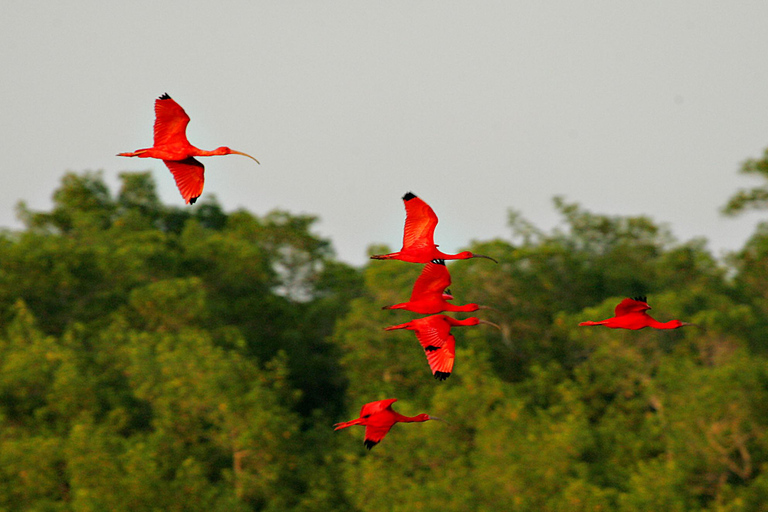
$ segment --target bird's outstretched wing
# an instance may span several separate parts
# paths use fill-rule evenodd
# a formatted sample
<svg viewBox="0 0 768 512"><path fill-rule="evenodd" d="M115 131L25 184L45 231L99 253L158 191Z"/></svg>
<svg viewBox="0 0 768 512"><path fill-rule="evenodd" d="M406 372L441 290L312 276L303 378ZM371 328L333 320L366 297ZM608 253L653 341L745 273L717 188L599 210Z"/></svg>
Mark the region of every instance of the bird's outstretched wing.
<svg viewBox="0 0 768 512"><path fill-rule="evenodd" d="M185 132L190 119L181 106L177 103L166 93L155 101L154 147L177 143L188 144Z"/></svg>
<svg viewBox="0 0 768 512"><path fill-rule="evenodd" d="M204 183L204 165L192 157L187 158L179 161L163 160L165 164L172 173L181 194L187 204L194 204L197 198L202 194Z"/></svg>
<svg viewBox="0 0 768 512"><path fill-rule="evenodd" d="M614 312L615 316L621 316L632 313L636 313L645 311L651 308L644 300L638 300L639 298L635 299L631 298L625 298L617 305Z"/></svg>
<svg viewBox="0 0 768 512"><path fill-rule="evenodd" d="M406 211L406 218L403 239L403 250L414 249L425 247L434 248L434 231L438 221L437 216L428 204L413 194L409 192L403 198Z"/></svg>
<svg viewBox="0 0 768 512"><path fill-rule="evenodd" d="M438 297L442 296L443 292L450 286L451 282L450 275L445 264L444 260L435 259L425 265L421 273L415 282L410 300L414 301L436 295Z"/></svg>
<svg viewBox="0 0 768 512"><path fill-rule="evenodd" d="M426 319L432 319L427 326L421 328L416 331L417 338L425 351L428 362L434 376L440 380L444 380L449 376L452 371L455 359L455 339L450 333L450 325L446 322L438 315Z"/></svg>
<svg viewBox="0 0 768 512"><path fill-rule="evenodd" d="M425 349L428 363L433 374L436 379L443 380L447 379L451 375L455 360L455 339L453 335L449 335L443 346L434 350L429 350Z"/></svg>
<svg viewBox="0 0 768 512"><path fill-rule="evenodd" d="M391 404L397 401L397 398L381 400L365 404L361 409L360 416L361 418L375 414L380 412L386 409L391 407Z"/></svg>
<svg viewBox="0 0 768 512"><path fill-rule="evenodd" d="M377 425L373 426L371 425L366 426L364 440L364 444L369 450L378 443L384 438L391 428L393 424L388 425Z"/></svg>

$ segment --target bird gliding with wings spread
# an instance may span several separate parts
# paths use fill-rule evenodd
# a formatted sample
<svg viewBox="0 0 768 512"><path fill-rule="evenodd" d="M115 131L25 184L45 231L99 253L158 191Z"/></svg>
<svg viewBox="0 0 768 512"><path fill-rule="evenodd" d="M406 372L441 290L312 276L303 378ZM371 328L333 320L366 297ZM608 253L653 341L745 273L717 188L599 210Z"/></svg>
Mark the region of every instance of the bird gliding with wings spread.
<svg viewBox="0 0 768 512"><path fill-rule="evenodd" d="M615 308L614 317L601 321L587 321L579 323L579 326L596 326L603 325L613 329L620 328L634 330L638 330L647 327L658 329L675 329L685 326L695 326L695 324L679 321L681 320L671 320L667 322L659 322L645 312L652 308L648 305L646 297L627 298L623 299Z"/></svg>
<svg viewBox="0 0 768 512"><path fill-rule="evenodd" d="M190 119L181 106L166 93L155 101L154 147L141 149L132 152L120 153L117 156L161 159L173 175L180 193L187 204L193 204L202 193L204 182L204 165L193 157L239 154L250 158L259 163L257 159L250 155L223 146L211 151L202 150L191 145L186 138L186 129Z"/></svg>
<svg viewBox="0 0 768 512"><path fill-rule="evenodd" d="M365 404L362 408L360 414L360 418L345 422L334 424L335 430L346 428L355 425L362 425L366 427L365 431L364 444L369 450L383 439L392 427L399 422L422 422L430 420L441 420L439 418L425 414L420 414L413 417L408 417L394 411L391 406L397 399L393 398L391 399L381 400Z"/></svg>

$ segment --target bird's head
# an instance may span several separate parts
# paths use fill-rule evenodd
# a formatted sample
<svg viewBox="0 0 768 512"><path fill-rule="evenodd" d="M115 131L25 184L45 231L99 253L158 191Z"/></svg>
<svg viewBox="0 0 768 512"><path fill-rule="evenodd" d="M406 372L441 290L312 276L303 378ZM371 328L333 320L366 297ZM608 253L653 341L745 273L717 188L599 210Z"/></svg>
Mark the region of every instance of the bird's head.
<svg viewBox="0 0 768 512"><path fill-rule="evenodd" d="M214 150L213 153L216 155L224 155L235 154L245 156L255 161L260 164L260 162L254 157L248 154L238 151L237 151L225 146L223 146Z"/></svg>

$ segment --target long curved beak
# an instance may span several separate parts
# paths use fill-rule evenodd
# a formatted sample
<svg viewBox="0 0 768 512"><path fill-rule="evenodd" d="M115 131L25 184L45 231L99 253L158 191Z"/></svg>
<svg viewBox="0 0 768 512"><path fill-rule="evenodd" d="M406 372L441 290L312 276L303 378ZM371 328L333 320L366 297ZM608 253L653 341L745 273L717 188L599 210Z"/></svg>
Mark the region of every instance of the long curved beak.
<svg viewBox="0 0 768 512"><path fill-rule="evenodd" d="M701 329L701 326L697 325L699 324L685 322L681 322L681 326L691 326L696 327Z"/></svg>
<svg viewBox="0 0 768 512"><path fill-rule="evenodd" d="M484 324L486 324L494 327L501 331L502 330L500 326L492 322L480 319L479 322L479 323Z"/></svg>
<svg viewBox="0 0 768 512"><path fill-rule="evenodd" d="M498 261L491 257L483 255L473 253L473 258L481 258L488 259L498 264Z"/></svg>
<svg viewBox="0 0 768 512"><path fill-rule="evenodd" d="M449 425L450 425L450 423L443 419L438 417L433 416L429 415L431 416L428 416L430 420L435 420L440 421Z"/></svg>
<svg viewBox="0 0 768 512"><path fill-rule="evenodd" d="M250 155L243 152L232 150L231 149L231 154L236 154L240 155L245 156L252 159L252 160L256 161L257 165L261 163L254 157Z"/></svg>
<svg viewBox="0 0 768 512"><path fill-rule="evenodd" d="M478 305L478 309L482 310L486 310L499 311L495 308L490 306L481 305Z"/></svg>

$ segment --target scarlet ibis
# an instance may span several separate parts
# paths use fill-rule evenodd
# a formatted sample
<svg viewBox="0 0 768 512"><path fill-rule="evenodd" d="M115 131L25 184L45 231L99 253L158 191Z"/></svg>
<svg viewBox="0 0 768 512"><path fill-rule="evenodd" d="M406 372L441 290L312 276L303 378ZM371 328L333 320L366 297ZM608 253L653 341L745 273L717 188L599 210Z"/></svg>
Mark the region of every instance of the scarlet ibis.
<svg viewBox="0 0 768 512"><path fill-rule="evenodd" d="M335 430L339 430L354 425L362 425L366 427L364 440L364 444L369 450L381 441L395 424L399 422L424 422L430 420L442 420L436 417L427 415L423 413L413 417L407 417L393 410L391 405L398 400L392 397L391 399L381 400L365 404L361 410L359 418L350 421L334 424Z"/></svg>
<svg viewBox="0 0 768 512"><path fill-rule="evenodd" d="M459 312L471 312L480 309L487 309L487 307L472 303L460 306L446 302L453 299L448 288L452 282L444 260L435 259L425 265L420 275L414 284L411 296L408 302L383 307L382 309L402 309L421 314L436 314L444 311Z"/></svg>
<svg viewBox="0 0 768 512"><path fill-rule="evenodd" d="M481 324L486 324L500 329L499 325L474 317L470 317L464 320L458 320L448 316L440 314L416 319L403 324L388 327L384 330L408 329L414 331L418 340L425 351L429 365L435 378L442 381L448 378L451 374L455 358L455 337L449 333L452 326L471 326Z"/></svg>
<svg viewBox="0 0 768 512"><path fill-rule="evenodd" d="M601 321L589 321L581 322L578 326L594 326L603 325L613 329L620 328L634 330L638 330L647 327L651 327L657 329L675 329L685 326L691 326L696 324L679 321L681 320L671 320L667 322L659 322L645 312L652 308L648 305L646 296L631 298L625 298L615 307L615 316L611 318Z"/></svg>
<svg viewBox="0 0 768 512"><path fill-rule="evenodd" d="M403 245L400 251L383 255L372 255L370 259L395 259L403 261L419 263L427 263L434 259L452 260L476 258L486 258L498 263L491 257L472 253L468 251L464 251L454 255L446 254L439 251L434 243L434 230L439 220L431 207L425 202L409 191L403 197L406 213L403 241Z"/></svg>
<svg viewBox="0 0 768 512"><path fill-rule="evenodd" d="M161 159L173 175L180 193L187 204L194 204L202 192L204 183L204 165L193 157L236 154L248 157L259 163L257 159L250 155L223 146L211 151L202 150L193 146L188 142L185 132L190 119L181 106L166 93L155 101L154 146L150 148L139 149L133 152L119 153L117 156Z"/></svg>

